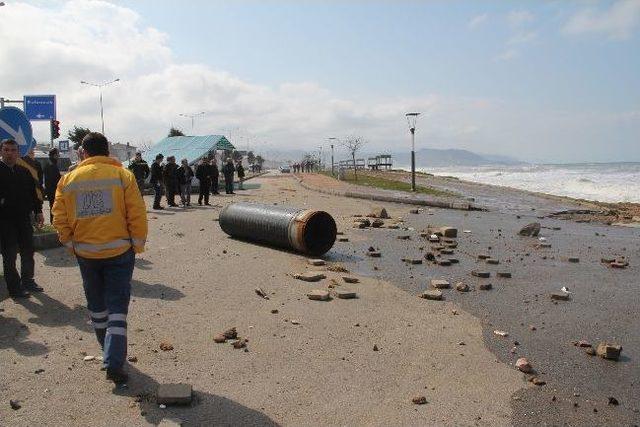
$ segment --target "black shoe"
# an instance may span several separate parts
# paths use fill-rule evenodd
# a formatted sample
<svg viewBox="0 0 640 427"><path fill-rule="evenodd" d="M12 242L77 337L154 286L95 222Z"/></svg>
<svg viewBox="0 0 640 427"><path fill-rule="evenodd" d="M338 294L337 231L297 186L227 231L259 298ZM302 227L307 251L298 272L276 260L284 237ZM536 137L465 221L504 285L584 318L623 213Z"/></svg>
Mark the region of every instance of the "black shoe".
<svg viewBox="0 0 640 427"><path fill-rule="evenodd" d="M154 206L153 209L158 210L162 210L165 208L162 206Z"/></svg>
<svg viewBox="0 0 640 427"><path fill-rule="evenodd" d="M23 283L23 287L26 291L35 293L36 292L43 292L44 290L45 289L38 285L35 281L32 281L27 283Z"/></svg>
<svg viewBox="0 0 640 427"><path fill-rule="evenodd" d="M202 206L202 203L200 202L197 203L199 204L197 205Z"/></svg>
<svg viewBox="0 0 640 427"><path fill-rule="evenodd" d="M9 293L9 296L13 299L30 298L31 296L31 294L27 291L23 289L20 290L15 292Z"/></svg>
<svg viewBox="0 0 640 427"><path fill-rule="evenodd" d="M204 204L207 206L211 206L211 204L207 202L207 203Z"/></svg>
<svg viewBox="0 0 640 427"><path fill-rule="evenodd" d="M128 380L128 376L126 372L125 372L123 368L106 368L106 379L112 381L116 384L125 384Z"/></svg>

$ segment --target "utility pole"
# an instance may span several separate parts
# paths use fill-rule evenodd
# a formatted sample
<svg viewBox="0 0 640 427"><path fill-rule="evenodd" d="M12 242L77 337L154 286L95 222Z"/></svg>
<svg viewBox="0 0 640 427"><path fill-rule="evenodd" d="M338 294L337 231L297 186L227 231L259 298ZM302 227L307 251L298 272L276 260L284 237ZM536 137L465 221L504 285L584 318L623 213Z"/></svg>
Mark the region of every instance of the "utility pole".
<svg viewBox="0 0 640 427"><path fill-rule="evenodd" d="M193 114L188 114L180 113L182 114L178 114L183 117L190 118L191 120L191 128L192 134L194 131L194 118L198 116L206 114L204 111Z"/></svg>
<svg viewBox="0 0 640 427"><path fill-rule="evenodd" d="M409 129L411 134L411 141L412 145L411 154L411 191L416 192L415 173L415 132L417 117L422 113L416 112L405 113L409 125Z"/></svg>
<svg viewBox="0 0 640 427"><path fill-rule="evenodd" d="M99 89L100 115L101 121L101 131L103 135L105 135L104 122L103 98L103 92L102 88L104 87L120 81L117 77L116 79L109 81L101 83L93 83L85 81L79 83L92 86L100 88Z"/></svg>
<svg viewBox="0 0 640 427"><path fill-rule="evenodd" d="M331 143L331 170L332 176L335 176L334 165L334 145L335 144ZM337 140L337 138L335 137L329 137L328 140L332 142Z"/></svg>

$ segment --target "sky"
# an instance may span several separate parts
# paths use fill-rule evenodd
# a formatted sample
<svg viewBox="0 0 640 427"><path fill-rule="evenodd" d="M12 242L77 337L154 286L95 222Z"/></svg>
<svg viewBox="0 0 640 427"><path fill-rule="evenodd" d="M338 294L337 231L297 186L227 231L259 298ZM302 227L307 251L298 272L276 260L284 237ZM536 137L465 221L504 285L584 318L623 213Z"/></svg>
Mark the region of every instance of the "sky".
<svg viewBox="0 0 640 427"><path fill-rule="evenodd" d="M272 150L329 148L329 137L363 136L368 142L367 151L410 151L410 136L404 113L411 111L421 112L416 130L416 148L460 148L480 153L504 155L532 162L585 162L640 161L640 0L470 1L336 1L204 1L124 0L110 1L6 1L0 8L0 96L20 100L24 94L55 94L63 135L74 125L100 130L99 88L79 84L82 80L96 83L121 79L103 89L105 132L111 140L145 147L163 138L172 125L190 134L226 134L239 148L267 153ZM34 123L36 139L48 140L48 123ZM199 113L192 128L190 119L180 115Z"/></svg>

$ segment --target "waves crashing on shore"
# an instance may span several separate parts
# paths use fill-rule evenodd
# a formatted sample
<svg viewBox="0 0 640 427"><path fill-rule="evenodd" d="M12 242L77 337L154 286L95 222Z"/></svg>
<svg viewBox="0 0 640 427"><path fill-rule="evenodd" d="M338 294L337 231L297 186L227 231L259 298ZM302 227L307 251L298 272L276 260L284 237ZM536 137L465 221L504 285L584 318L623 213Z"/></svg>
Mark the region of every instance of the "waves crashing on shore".
<svg viewBox="0 0 640 427"><path fill-rule="evenodd" d="M538 165L462 167L444 167L423 169L422 171L442 176L452 176L465 180L487 184L497 185L562 196L605 202L629 202L640 203L640 163L602 163L598 164Z"/></svg>

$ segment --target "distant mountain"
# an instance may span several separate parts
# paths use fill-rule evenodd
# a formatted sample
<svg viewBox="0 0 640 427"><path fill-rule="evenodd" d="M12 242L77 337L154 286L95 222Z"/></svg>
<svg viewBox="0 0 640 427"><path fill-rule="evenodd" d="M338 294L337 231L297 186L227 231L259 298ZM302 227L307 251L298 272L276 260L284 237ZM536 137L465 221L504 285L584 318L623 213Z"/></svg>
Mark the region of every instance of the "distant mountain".
<svg viewBox="0 0 640 427"><path fill-rule="evenodd" d="M481 155L467 150L459 149L422 149L416 152L416 167L434 167L457 166L477 166L503 164L519 164L523 162L506 156L498 155ZM410 165L410 152L405 152L401 153L394 153L394 165L400 166Z"/></svg>

